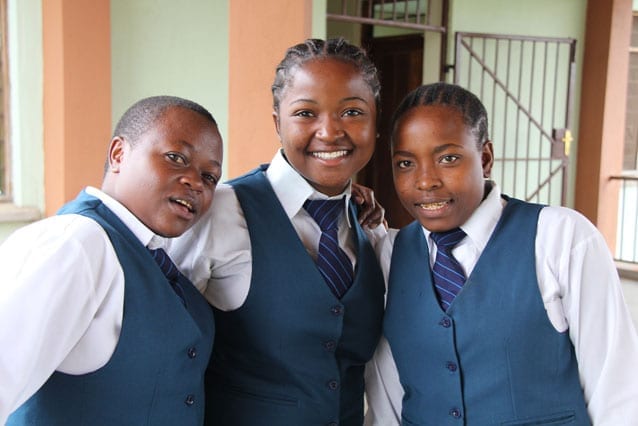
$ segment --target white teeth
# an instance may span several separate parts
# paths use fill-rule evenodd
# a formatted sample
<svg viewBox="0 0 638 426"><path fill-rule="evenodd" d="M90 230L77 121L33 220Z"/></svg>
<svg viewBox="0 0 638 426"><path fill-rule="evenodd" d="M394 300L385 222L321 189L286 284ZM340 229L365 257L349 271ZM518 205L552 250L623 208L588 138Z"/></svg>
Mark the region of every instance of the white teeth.
<svg viewBox="0 0 638 426"><path fill-rule="evenodd" d="M435 210L439 209L443 207L448 203L446 202L439 202L435 203L429 203L419 204L419 207L426 210Z"/></svg>
<svg viewBox="0 0 638 426"><path fill-rule="evenodd" d="M325 152L314 152L311 154L315 157L326 160L338 158L347 155L348 151L344 150L339 150L341 151Z"/></svg>
<svg viewBox="0 0 638 426"><path fill-rule="evenodd" d="M178 199L175 200L175 201L180 204L184 206L190 210L190 211L194 211L193 210L192 204L184 200Z"/></svg>

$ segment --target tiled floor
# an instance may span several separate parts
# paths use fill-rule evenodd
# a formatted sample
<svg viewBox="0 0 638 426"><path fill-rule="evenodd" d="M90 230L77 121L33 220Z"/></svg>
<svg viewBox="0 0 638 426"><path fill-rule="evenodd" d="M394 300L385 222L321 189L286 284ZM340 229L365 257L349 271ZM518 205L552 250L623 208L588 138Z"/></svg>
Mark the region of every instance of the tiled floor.
<svg viewBox="0 0 638 426"><path fill-rule="evenodd" d="M622 279L623 290L625 298L633 317L634 323L638 330L638 282L626 279Z"/></svg>

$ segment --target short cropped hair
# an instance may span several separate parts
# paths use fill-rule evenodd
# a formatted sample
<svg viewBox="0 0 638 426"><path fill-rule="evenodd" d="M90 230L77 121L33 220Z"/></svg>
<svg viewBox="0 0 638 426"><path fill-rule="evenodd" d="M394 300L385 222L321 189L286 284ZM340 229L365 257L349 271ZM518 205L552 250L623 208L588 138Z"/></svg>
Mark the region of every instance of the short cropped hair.
<svg viewBox="0 0 638 426"><path fill-rule="evenodd" d="M154 96L146 98L140 100L127 109L115 127L112 137L123 137L134 145L142 134L149 130L154 123L170 108L177 107L185 108L193 111L201 115L215 125L217 124L211 113L207 109L195 102L175 96Z"/></svg>

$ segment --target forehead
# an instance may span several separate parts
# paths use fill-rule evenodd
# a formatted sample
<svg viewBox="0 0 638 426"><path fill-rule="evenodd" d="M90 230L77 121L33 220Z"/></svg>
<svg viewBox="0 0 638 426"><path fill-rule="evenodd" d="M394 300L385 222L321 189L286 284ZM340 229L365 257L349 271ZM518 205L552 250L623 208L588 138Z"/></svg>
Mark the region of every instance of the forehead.
<svg viewBox="0 0 638 426"><path fill-rule="evenodd" d="M291 71L289 80L284 91L284 96L289 93L299 91L309 91L321 93L327 90L333 90L337 89L341 91L346 90L373 97L372 89L366 81L363 75L354 64L335 58L318 58L312 59L294 67Z"/></svg>
<svg viewBox="0 0 638 426"><path fill-rule="evenodd" d="M411 108L397 121L394 131L394 144L405 142L426 142L431 143L455 141L463 143L473 143L473 138L471 130L465 123L461 112L456 108L444 105L422 105Z"/></svg>

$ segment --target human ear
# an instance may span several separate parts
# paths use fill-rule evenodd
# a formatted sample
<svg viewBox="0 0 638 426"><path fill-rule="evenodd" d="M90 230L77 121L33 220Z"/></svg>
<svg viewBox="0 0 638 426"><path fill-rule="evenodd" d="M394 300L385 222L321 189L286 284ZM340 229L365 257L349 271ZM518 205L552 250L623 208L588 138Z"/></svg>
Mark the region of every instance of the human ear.
<svg viewBox="0 0 638 426"><path fill-rule="evenodd" d="M491 174L491 170L494 162L493 145L491 141L486 141L483 145L481 155L482 159L483 177L485 178L489 178Z"/></svg>
<svg viewBox="0 0 638 426"><path fill-rule="evenodd" d="M116 136L111 140L108 151L108 155L109 171L115 173L119 173L121 165L124 159L125 145L125 141L121 136Z"/></svg>
<svg viewBox="0 0 638 426"><path fill-rule="evenodd" d="M279 117L277 111L273 111L272 114L274 125L275 125L275 129L277 133L281 140L280 133L280 128Z"/></svg>

